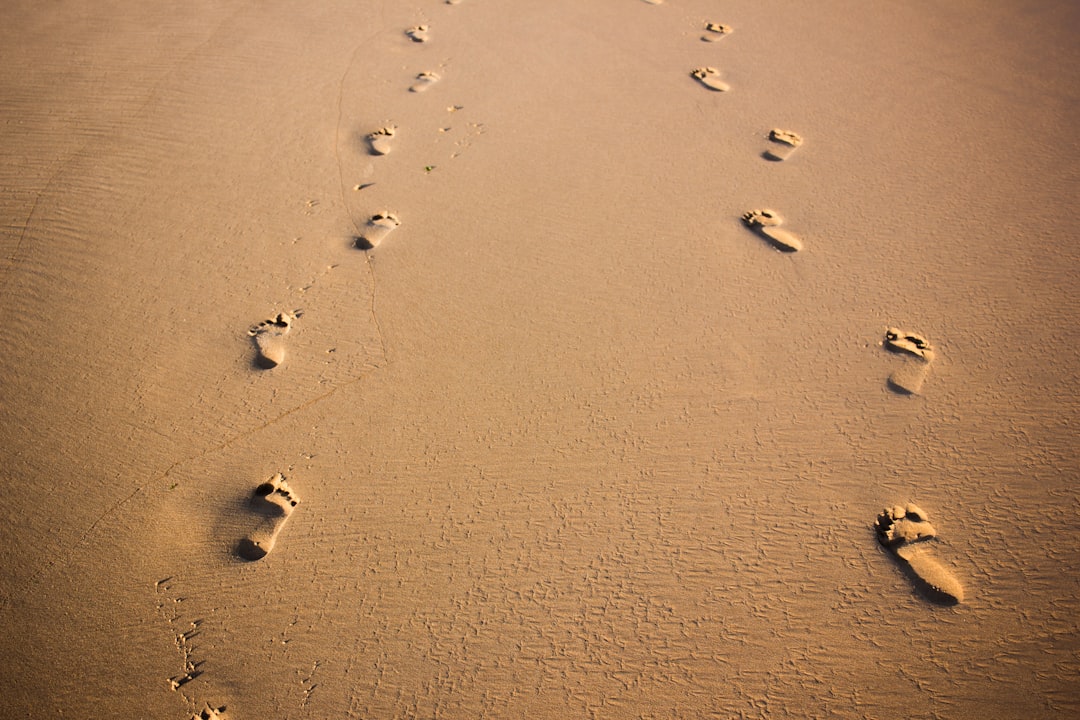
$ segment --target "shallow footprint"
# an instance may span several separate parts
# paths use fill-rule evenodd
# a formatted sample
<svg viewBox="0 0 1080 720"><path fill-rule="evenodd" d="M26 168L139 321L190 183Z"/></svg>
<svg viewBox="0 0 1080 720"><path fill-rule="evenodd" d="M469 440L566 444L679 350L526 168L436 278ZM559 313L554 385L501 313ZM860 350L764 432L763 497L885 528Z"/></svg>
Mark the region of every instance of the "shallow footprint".
<svg viewBox="0 0 1080 720"><path fill-rule="evenodd" d="M249 502L251 509L259 518L259 523L250 536L240 541L237 552L242 558L253 561L265 557L274 547L278 536L299 501L292 492L283 476L278 472L267 481L256 487Z"/></svg>
<svg viewBox="0 0 1080 720"><path fill-rule="evenodd" d="M374 215L370 218L362 234L356 241L356 246L361 249L366 250L376 247L381 241L401 224L399 219L393 214L388 212L382 212Z"/></svg>
<svg viewBox="0 0 1080 720"><path fill-rule="evenodd" d="M386 155L390 153L392 149L392 140L395 135L397 130L396 126L391 125L381 128L370 133L365 138L369 144L371 154L378 155Z"/></svg>
<svg viewBox="0 0 1080 720"><path fill-rule="evenodd" d="M742 216L743 222L752 230L766 239L778 249L785 252L796 252L803 249L803 244L800 238L793 233L780 227L783 223L783 219L776 211L769 209L759 209L746 212Z"/></svg>
<svg viewBox="0 0 1080 720"><path fill-rule="evenodd" d="M717 23L706 23L705 28L705 33L700 39L706 42L717 42L725 37L726 35L731 33L733 29L729 26Z"/></svg>
<svg viewBox="0 0 1080 720"><path fill-rule="evenodd" d="M724 92L729 90L731 86L721 80L719 70L711 67L701 67L692 71L691 75L696 79L704 86L715 91Z"/></svg>
<svg viewBox="0 0 1080 720"><path fill-rule="evenodd" d="M285 336L289 334L293 323L301 314L300 310L292 313L279 313L275 317L263 321L249 329L248 333L253 339L257 351L256 364L264 369L268 369L278 366L285 360Z"/></svg>
<svg viewBox="0 0 1080 720"><path fill-rule="evenodd" d="M954 604L964 601L964 587L947 567L937 560L928 543L936 537L936 531L929 521L926 512L911 502L905 506L899 505L882 510L875 523L875 529L879 540L905 567L921 591L931 599L941 603Z"/></svg>
<svg viewBox="0 0 1080 720"><path fill-rule="evenodd" d="M207 704L206 704L204 709L199 713L191 717L191 720L225 720L227 716L225 715L226 706L222 706L215 708Z"/></svg>
<svg viewBox="0 0 1080 720"><path fill-rule="evenodd" d="M422 43L430 41L429 28L427 25L420 25L408 29L405 33L412 41Z"/></svg>
<svg viewBox="0 0 1080 720"><path fill-rule="evenodd" d="M768 150L763 155L765 158L773 161L784 161L791 157L803 142L803 138L798 134L794 132L780 129L774 129L770 131L769 138L775 145Z"/></svg>
<svg viewBox="0 0 1080 720"><path fill-rule="evenodd" d="M441 79L441 76L433 72L421 72L416 76L416 82L408 89L412 92L417 93L423 92Z"/></svg>
<svg viewBox="0 0 1080 720"><path fill-rule="evenodd" d="M888 328L883 345L892 352L905 355L909 358L902 367L893 372L888 379L888 384L894 391L906 394L919 395L929 374L931 364L935 357L934 350L924 337L916 333L911 333L895 328Z"/></svg>

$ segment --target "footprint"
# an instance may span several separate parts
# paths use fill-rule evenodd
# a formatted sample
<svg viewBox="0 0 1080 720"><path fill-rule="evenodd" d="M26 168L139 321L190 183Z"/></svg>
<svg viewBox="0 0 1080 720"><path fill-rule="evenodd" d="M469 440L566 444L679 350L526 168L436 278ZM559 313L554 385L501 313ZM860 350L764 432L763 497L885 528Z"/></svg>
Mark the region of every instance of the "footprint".
<svg viewBox="0 0 1080 720"><path fill-rule="evenodd" d="M248 334L252 337L257 350L256 364L265 369L269 369L281 364L285 357L285 336L290 333L293 322L302 314L299 310L292 313L280 313L271 319L265 320L249 329Z"/></svg>
<svg viewBox="0 0 1080 720"><path fill-rule="evenodd" d="M769 138L775 145L765 152L762 157L774 161L784 161L791 157L803 142L803 138L798 134L794 132L780 129L772 129L769 134Z"/></svg>
<svg viewBox="0 0 1080 720"><path fill-rule="evenodd" d="M417 93L425 91L432 85L438 82L441 78L441 76L433 72L420 72L416 78L416 82L408 89L412 92Z"/></svg>
<svg viewBox="0 0 1080 720"><path fill-rule="evenodd" d="M786 252L796 252L803 249L803 243L797 235L780 227L783 223L783 219L777 212L770 209L757 209L743 214L742 219L748 227L763 237L780 250Z"/></svg>
<svg viewBox="0 0 1080 720"><path fill-rule="evenodd" d="M647 4L654 5L658 5L662 4L664 0L644 0Z"/></svg>
<svg viewBox="0 0 1080 720"><path fill-rule="evenodd" d="M719 70L711 67L701 67L692 71L691 75L703 85L711 90L723 92L729 90L730 86L721 80Z"/></svg>
<svg viewBox="0 0 1080 720"><path fill-rule="evenodd" d="M425 25L420 25L408 29L405 34L412 40L415 42L421 43L428 42L430 38L429 31L429 26Z"/></svg>
<svg viewBox="0 0 1080 720"><path fill-rule="evenodd" d="M226 706L222 706L215 708L211 706L207 703L204 709L200 712L192 716L190 720L226 720Z"/></svg>
<svg viewBox="0 0 1080 720"><path fill-rule="evenodd" d="M888 385L895 391L906 394L919 395L923 385L929 374L931 365L935 357L934 349L922 335L888 327L883 345L892 352L908 356L903 366L888 377Z"/></svg>
<svg viewBox="0 0 1080 720"><path fill-rule="evenodd" d="M368 250L377 246L381 241L401 224L399 220L394 214L387 212L382 212L374 215L370 218L362 234L356 241L356 246L361 249Z"/></svg>
<svg viewBox="0 0 1080 720"><path fill-rule="evenodd" d="M964 601L964 587L947 567L937 560L928 543L936 537L936 529L929 523L927 514L916 505L910 503L905 506L896 506L884 509L875 522L875 528L879 541L899 559L913 578L918 588L931 599L945 604L954 604Z"/></svg>
<svg viewBox="0 0 1080 720"><path fill-rule="evenodd" d="M369 143L371 155L386 155L390 153L392 149L392 140L397 130L396 126L391 125L379 129L367 135L366 139Z"/></svg>
<svg viewBox="0 0 1080 720"><path fill-rule="evenodd" d="M733 29L729 26L717 23L706 23L705 28L705 34L700 38L706 42L717 42L725 37L726 35L731 33Z"/></svg>
<svg viewBox="0 0 1080 720"><path fill-rule="evenodd" d="M461 0L445 0L446 4L455 5L459 4L463 1Z"/></svg>
<svg viewBox="0 0 1080 720"><path fill-rule="evenodd" d="M241 539L236 552L245 559L252 561L265 557L274 547L278 536L299 501L292 492L283 476L278 472L272 478L256 487L250 500L249 504L254 513L259 516L260 522L248 538Z"/></svg>

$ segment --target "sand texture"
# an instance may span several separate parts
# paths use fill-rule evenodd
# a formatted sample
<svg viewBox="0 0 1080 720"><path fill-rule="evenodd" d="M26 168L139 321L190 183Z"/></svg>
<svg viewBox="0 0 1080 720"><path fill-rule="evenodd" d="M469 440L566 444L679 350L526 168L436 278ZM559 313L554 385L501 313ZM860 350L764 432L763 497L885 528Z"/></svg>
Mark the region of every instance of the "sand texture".
<svg viewBox="0 0 1080 720"><path fill-rule="evenodd" d="M1077 4L1071 0L842 1L714 0L361 0L159 3L14 0L0 22L0 348L0 624L2 718L557 718L1063 718L1080 716L1080 557L1072 533L1080 518L1076 327L1080 289ZM879 542L878 512L889 503L898 542Z"/></svg>

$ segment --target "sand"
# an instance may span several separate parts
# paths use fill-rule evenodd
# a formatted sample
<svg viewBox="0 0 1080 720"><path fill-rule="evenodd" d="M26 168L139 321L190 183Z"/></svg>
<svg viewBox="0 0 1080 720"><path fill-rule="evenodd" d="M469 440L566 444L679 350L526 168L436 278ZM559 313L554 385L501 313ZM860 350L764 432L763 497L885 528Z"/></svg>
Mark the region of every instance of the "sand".
<svg viewBox="0 0 1080 720"><path fill-rule="evenodd" d="M0 689L5 717L312 718L1066 717L1080 713L1080 557L1069 532L1079 519L1075 337L1080 256L1073 229L1078 191L1076 4L1064 0L852 3L572 0L187 4L10 2L0 29L0 213L2 536L0 547ZM881 507L924 508L936 536L894 552L874 536ZM786 253L740 218L771 207L803 249ZM917 583L929 557L962 591L962 602L939 602ZM888 346L890 329L927 340L933 361ZM774 128L799 135L798 150L770 162ZM726 90L714 91L691 73L709 67ZM244 557L245 540L271 547L263 557ZM708 43L708 23L735 29Z"/></svg>

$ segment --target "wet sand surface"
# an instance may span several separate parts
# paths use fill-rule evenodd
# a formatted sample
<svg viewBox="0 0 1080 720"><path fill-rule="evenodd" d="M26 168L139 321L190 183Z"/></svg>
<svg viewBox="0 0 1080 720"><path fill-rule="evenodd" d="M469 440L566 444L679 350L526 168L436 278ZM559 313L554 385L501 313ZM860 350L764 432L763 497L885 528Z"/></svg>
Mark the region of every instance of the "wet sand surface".
<svg viewBox="0 0 1080 720"><path fill-rule="evenodd" d="M1080 557L1068 531L1080 520L1076 331L1078 151L1075 130L1078 9L1070 2L822 3L604 0L269 3L231 7L199 2L171 11L122 0L106 5L65 0L51 7L14 2L0 31L0 154L1 462L0 693L12 717L308 718L1063 717L1080 712ZM877 542L875 518L892 507L908 547ZM943 603L918 577L930 557L955 600ZM743 214L770 208L783 224L747 226ZM800 137L797 149L769 138L776 127ZM712 67L723 92L692 73Z"/></svg>

